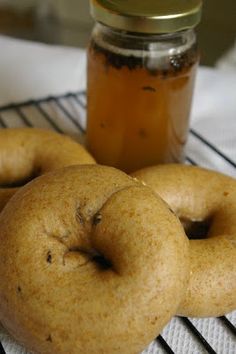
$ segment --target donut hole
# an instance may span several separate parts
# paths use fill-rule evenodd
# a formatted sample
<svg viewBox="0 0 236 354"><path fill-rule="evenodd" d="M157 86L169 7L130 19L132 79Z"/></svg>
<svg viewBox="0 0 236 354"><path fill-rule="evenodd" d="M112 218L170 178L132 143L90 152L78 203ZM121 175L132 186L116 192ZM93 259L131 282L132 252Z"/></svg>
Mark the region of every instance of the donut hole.
<svg viewBox="0 0 236 354"><path fill-rule="evenodd" d="M185 232L187 236L190 240L206 239L208 236L211 224L211 219L209 218L206 219L201 221L195 221L185 218L180 218L180 220L184 228Z"/></svg>
<svg viewBox="0 0 236 354"><path fill-rule="evenodd" d="M100 269L106 271L104 270L108 270L112 268L112 263L102 255L100 254L97 255L92 258L93 263L94 261L95 263L99 268Z"/></svg>
<svg viewBox="0 0 236 354"><path fill-rule="evenodd" d="M16 178L10 182L3 182L0 184L0 188L5 189L13 188L17 188L22 187L37 177L39 177L41 173L40 169L34 169L29 175L24 177Z"/></svg>
<svg viewBox="0 0 236 354"><path fill-rule="evenodd" d="M87 250L82 249L78 247L73 247L69 249L69 252L73 252L74 253L76 252L84 256L89 260L87 261L93 262L99 269L100 270L105 271L113 268L113 266L110 260L109 260L102 254L94 250L89 251Z"/></svg>

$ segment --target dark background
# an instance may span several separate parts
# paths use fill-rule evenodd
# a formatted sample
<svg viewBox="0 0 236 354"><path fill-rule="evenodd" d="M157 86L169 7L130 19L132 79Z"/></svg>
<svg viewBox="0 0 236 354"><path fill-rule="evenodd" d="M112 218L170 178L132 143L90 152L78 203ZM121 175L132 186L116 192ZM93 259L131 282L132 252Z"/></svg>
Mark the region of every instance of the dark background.
<svg viewBox="0 0 236 354"><path fill-rule="evenodd" d="M32 1L28 0L0 1L0 33L19 38L23 38L42 42L72 46L85 47L88 41L93 22L89 15L89 0L50 0ZM205 65L213 66L221 56L225 54L234 44L236 40L236 0L204 0L203 20L197 29L202 56L201 63Z"/></svg>

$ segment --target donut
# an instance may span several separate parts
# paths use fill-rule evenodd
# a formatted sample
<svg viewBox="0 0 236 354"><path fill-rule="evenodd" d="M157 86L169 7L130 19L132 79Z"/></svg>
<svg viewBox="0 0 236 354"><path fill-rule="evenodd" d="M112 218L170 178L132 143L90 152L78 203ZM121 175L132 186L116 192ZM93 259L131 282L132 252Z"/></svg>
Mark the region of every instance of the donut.
<svg viewBox="0 0 236 354"><path fill-rule="evenodd" d="M64 167L69 165L80 164L90 164L95 163L93 158L82 146L66 136L51 131L33 128L20 128L16 129L0 129L0 212L7 202L20 186L37 176L55 169Z"/></svg>
<svg viewBox="0 0 236 354"><path fill-rule="evenodd" d="M147 168L136 172L132 175L149 186L165 200L181 220L190 240L190 281L186 297L179 306L178 313L185 316L196 317L212 317L224 315L236 309L236 180L223 174L198 167L176 164L155 166Z"/></svg>
<svg viewBox="0 0 236 354"><path fill-rule="evenodd" d="M96 165L86 166L72 166L40 176L20 189L10 200L0 215L0 320L6 329L32 352L46 354L96 354L100 353L119 354L139 353L154 339L176 311L187 289L189 270L188 248L189 244L180 221L170 210L166 203L149 188L141 185L122 172L113 168Z"/></svg>

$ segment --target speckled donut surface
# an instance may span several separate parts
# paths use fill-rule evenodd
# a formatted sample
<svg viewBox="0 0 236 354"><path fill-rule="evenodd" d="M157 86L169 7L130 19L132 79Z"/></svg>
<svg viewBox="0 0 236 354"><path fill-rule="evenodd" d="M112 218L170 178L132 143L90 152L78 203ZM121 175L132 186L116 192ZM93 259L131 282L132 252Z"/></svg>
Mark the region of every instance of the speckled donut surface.
<svg viewBox="0 0 236 354"><path fill-rule="evenodd" d="M163 165L143 169L133 174L137 179L141 180L149 186L165 200L180 218L187 229L192 222L198 230L192 231L190 243L190 267L191 271L190 282L186 298L179 307L178 313L187 316L204 317L219 316L236 309L236 180L232 178L216 172L196 167L184 165ZM199 234L199 224L201 229Z"/></svg>
<svg viewBox="0 0 236 354"><path fill-rule="evenodd" d="M157 335L174 314L186 292L189 274L188 242L181 224L162 199L156 196L150 188L143 186L122 172L112 168L95 165L93 166L73 166L43 175L23 187L13 196L0 215L0 320L13 336L33 352L44 354L106 354L133 354L141 352Z"/></svg>
<svg viewBox="0 0 236 354"><path fill-rule="evenodd" d="M24 128L12 129L0 129L0 212L9 199L17 190L19 185L24 184L35 177L58 168L76 164L90 164L95 162L92 156L80 145L67 136L56 133L52 131L34 128Z"/></svg>

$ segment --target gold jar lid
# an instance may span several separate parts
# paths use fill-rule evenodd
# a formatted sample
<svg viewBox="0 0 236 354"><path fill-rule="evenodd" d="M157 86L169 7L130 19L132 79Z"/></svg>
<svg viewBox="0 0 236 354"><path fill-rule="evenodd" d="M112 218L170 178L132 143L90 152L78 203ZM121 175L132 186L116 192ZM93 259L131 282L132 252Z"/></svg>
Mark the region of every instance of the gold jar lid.
<svg viewBox="0 0 236 354"><path fill-rule="evenodd" d="M94 19L97 21L114 28L131 32L146 33L171 33L194 27L201 21L202 0L90 0L91 9L91 13Z"/></svg>

